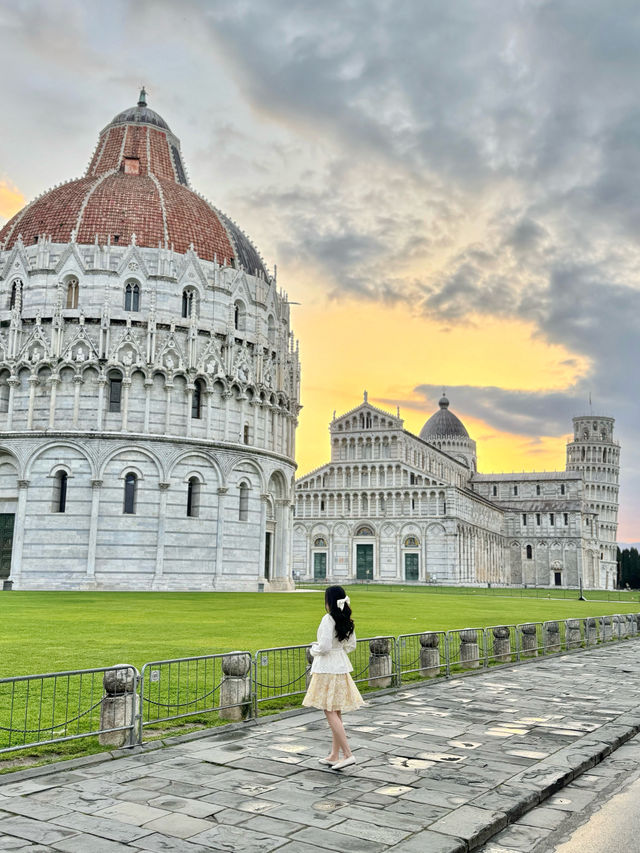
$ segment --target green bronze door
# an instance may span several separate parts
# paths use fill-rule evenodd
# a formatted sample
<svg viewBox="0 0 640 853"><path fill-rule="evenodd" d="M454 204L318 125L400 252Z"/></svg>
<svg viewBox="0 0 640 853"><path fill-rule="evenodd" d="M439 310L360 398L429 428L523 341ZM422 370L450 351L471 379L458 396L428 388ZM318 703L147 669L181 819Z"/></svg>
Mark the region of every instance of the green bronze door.
<svg viewBox="0 0 640 853"><path fill-rule="evenodd" d="M9 513L0 514L0 579L4 579L8 578L10 574L14 523L15 514Z"/></svg>
<svg viewBox="0 0 640 853"><path fill-rule="evenodd" d="M356 544L356 577L360 580L373 580L373 544Z"/></svg>
<svg viewBox="0 0 640 853"><path fill-rule="evenodd" d="M316 552L314 555L314 580L322 580L326 579L327 556L326 552Z"/></svg>
<svg viewBox="0 0 640 853"><path fill-rule="evenodd" d="M404 557L405 565L405 579L408 581L417 581L419 578L419 555L416 553L405 553Z"/></svg>

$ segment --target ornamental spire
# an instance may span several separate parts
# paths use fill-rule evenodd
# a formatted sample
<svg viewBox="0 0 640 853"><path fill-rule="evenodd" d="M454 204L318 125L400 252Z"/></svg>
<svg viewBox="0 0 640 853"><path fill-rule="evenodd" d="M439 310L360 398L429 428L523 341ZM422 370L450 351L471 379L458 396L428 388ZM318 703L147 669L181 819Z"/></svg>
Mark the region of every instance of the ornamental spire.
<svg viewBox="0 0 640 853"><path fill-rule="evenodd" d="M140 91L139 98L137 105L139 107L146 107L147 105L146 96L147 94L145 89L143 85Z"/></svg>

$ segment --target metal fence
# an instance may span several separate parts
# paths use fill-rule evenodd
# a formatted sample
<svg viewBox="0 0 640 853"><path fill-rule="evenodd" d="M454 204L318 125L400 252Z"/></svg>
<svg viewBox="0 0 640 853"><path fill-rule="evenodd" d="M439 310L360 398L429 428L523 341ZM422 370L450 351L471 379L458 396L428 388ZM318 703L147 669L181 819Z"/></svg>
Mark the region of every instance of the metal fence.
<svg viewBox="0 0 640 853"><path fill-rule="evenodd" d="M140 676L140 704L138 716L138 739L142 741L144 728L179 719L197 717L205 722L211 714L232 706L221 698L221 688L226 676L223 670L224 662L230 655L216 654L211 655L164 660L147 663L143 666ZM252 662L250 652L236 652L232 666L243 674L249 673Z"/></svg>
<svg viewBox="0 0 640 853"><path fill-rule="evenodd" d="M105 674L109 673L113 681L132 685L136 696L138 673L134 666L127 665L115 666L0 679L0 753L94 736L102 733L123 731L128 732L130 743L135 741L133 715L129 714L129 721L118 726L113 719L112 725L105 725L105 718L101 718Z"/></svg>
<svg viewBox="0 0 640 853"><path fill-rule="evenodd" d="M219 720L255 718L259 713L293 705L308 687L312 659L309 644L262 649L252 655L249 650L145 663L140 674L131 664L0 679L0 753L89 737L120 733L122 742L129 745L143 741L145 730L162 728L168 722L187 719L208 724ZM351 657L354 679L363 693L411 682L461 674L465 671L517 663L537 658L621 641L639 635L640 617L639 613L438 631L428 631L392 636L369 637L358 640Z"/></svg>

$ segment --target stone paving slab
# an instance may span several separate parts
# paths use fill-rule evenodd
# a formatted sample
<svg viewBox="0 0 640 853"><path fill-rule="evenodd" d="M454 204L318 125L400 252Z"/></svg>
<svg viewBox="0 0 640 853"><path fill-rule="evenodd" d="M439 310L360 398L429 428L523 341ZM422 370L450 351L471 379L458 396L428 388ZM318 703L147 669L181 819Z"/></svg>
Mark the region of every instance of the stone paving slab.
<svg viewBox="0 0 640 853"><path fill-rule="evenodd" d="M358 764L339 773L318 764L317 758L327 753L329 738L323 714L314 711L284 715L178 742L174 739L163 749L120 751L119 756L35 774L15 773L0 778L0 850L156 853L272 853L384 853L467 853L491 839L486 853L527 852L568 815L588 806L615 776L637 768L640 750L623 744L640 731L640 662L635 664L640 639L571 655L537 660L523 666L479 672L470 677L427 683L368 698L366 707L345 717Z"/></svg>

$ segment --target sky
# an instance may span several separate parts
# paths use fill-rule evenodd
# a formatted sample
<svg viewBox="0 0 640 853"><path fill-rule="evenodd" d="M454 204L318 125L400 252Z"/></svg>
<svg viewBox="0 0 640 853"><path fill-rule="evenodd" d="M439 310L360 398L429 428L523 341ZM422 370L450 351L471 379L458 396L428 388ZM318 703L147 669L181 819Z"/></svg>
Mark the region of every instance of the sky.
<svg viewBox="0 0 640 853"><path fill-rule="evenodd" d="M102 127L119 111L134 104L143 83L149 100L180 139L192 186L236 220L256 244L288 295L302 360L301 416L297 439L300 474L327 462L331 416L357 407L366 388L373 404L402 414L407 429L417 433L436 407L443 388L477 445L481 472L563 469L572 416L593 412L614 417L621 448L620 542L640 542L640 335L640 7L635 0L464 0L299 0L15 0L0 6L0 63L3 130L0 136L0 223L48 187L83 174Z"/></svg>

